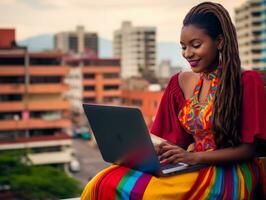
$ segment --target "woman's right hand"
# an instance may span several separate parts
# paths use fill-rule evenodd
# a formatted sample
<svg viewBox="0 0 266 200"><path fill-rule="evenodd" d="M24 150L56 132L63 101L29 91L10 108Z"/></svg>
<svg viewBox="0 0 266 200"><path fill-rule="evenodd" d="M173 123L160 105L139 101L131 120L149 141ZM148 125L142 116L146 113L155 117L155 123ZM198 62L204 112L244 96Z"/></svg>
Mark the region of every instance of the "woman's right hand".
<svg viewBox="0 0 266 200"><path fill-rule="evenodd" d="M158 152L157 154L160 160L160 162L164 163L164 162L168 163L172 163L175 164L180 162L190 164L195 164L199 162L198 158L196 155L196 153L192 153L187 151L180 147L176 145L171 144L167 142L161 142L163 143L159 144L156 151Z"/></svg>

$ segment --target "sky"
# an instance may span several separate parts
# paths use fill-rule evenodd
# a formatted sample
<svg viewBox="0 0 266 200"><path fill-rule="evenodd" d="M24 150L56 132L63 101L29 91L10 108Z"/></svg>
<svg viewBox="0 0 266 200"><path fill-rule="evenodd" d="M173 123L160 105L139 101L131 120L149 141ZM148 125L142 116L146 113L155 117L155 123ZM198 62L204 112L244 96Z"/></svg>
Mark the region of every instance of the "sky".
<svg viewBox="0 0 266 200"><path fill-rule="evenodd" d="M121 22L127 20L131 21L134 26L149 26L156 27L157 33L157 41L162 42L178 42L183 18L192 6L204 1L197 0L0 0L0 28L16 28L16 39L19 40L42 34L53 34L58 32L75 30L77 25L84 25L87 32L97 32L99 37L112 40L113 36L113 32L121 27ZM221 0L216 2L222 4L229 12L232 18L234 16L234 8L242 4L245 0Z"/></svg>

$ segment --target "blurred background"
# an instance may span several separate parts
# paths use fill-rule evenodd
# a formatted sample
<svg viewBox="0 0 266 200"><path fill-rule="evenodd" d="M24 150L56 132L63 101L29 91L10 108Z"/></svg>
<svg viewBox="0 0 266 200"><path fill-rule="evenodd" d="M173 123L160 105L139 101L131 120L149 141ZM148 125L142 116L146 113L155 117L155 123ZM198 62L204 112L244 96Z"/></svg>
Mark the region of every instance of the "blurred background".
<svg viewBox="0 0 266 200"><path fill-rule="evenodd" d="M189 66L182 56L179 40L182 21L189 9L203 1L189 0L184 1L168 0L111 0L107 1L77 0L0 0L0 17L0 199L61 199L79 197L83 188L90 179L98 172L109 165L102 160L93 137L93 133L82 110L82 103L96 103L116 105L135 106L141 109L148 127L152 124L164 90L171 76L181 71L190 70ZM242 67L247 70L253 69L258 71L266 83L266 0L261 0L214 1L221 4L228 10L236 27Z"/></svg>

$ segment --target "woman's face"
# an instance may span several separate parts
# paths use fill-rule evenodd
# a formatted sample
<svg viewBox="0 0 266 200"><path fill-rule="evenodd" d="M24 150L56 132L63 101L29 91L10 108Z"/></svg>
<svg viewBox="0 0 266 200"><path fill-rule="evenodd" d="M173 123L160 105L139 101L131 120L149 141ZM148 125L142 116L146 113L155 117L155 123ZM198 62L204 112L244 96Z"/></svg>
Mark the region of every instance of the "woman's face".
<svg viewBox="0 0 266 200"><path fill-rule="evenodd" d="M193 72L199 73L203 72L207 72L211 71L217 67L219 62L218 49L218 41L212 39L205 31L205 30L193 25L187 25L182 28L180 41L182 48L182 52L183 56L189 63L191 67Z"/></svg>

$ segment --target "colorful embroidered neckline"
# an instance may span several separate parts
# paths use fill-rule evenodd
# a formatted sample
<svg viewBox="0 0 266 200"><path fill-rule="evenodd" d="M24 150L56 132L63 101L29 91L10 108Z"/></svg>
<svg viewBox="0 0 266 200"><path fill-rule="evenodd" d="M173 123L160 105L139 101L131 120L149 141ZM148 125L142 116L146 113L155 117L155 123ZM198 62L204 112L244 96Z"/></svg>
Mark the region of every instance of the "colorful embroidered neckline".
<svg viewBox="0 0 266 200"><path fill-rule="evenodd" d="M193 94L191 98L192 102L194 102L196 104L203 104L209 103L214 96L217 88L218 82L218 78L220 69L218 67L216 70L210 73L208 73L208 80L211 80L211 83L209 88L207 97L205 101L201 102L199 100L199 96L202 86L204 78L204 74L201 74L200 78L195 88L194 89Z"/></svg>
<svg viewBox="0 0 266 200"><path fill-rule="evenodd" d="M178 117L182 125L187 132L192 134L194 138L195 143L194 144L194 151L203 151L215 149L216 147L213 136L212 129L212 110L214 97L216 92L219 79L220 68L217 69L210 73L209 73L207 78L211 81L206 100L202 102L199 101L199 96L205 76L201 74L200 78L194 89L193 93L190 99L188 99L183 107L179 112Z"/></svg>

